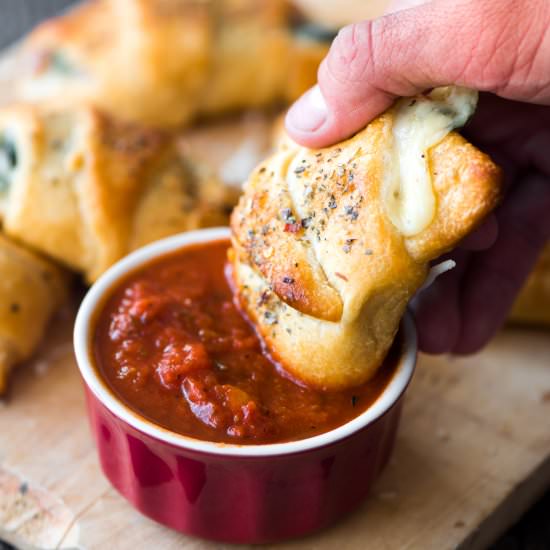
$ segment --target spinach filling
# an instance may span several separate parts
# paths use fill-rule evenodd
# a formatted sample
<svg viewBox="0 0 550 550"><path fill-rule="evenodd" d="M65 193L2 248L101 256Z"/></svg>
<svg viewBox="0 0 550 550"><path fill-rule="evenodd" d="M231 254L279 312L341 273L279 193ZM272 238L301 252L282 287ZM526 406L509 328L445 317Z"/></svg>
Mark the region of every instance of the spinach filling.
<svg viewBox="0 0 550 550"><path fill-rule="evenodd" d="M4 193L8 191L10 184L13 170L17 167L18 161L18 157L16 148L14 144L10 139L3 135L0 135L0 193Z"/></svg>
<svg viewBox="0 0 550 550"><path fill-rule="evenodd" d="M77 72L74 66L64 53L58 50L54 50L49 53L48 58L48 70L54 72L67 76L75 75Z"/></svg>

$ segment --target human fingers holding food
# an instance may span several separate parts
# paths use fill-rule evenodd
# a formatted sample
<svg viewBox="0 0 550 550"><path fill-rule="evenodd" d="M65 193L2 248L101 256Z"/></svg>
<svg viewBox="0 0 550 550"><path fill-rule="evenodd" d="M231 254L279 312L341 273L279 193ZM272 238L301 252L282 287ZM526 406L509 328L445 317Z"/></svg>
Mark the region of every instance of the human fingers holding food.
<svg viewBox="0 0 550 550"><path fill-rule="evenodd" d="M482 347L504 321L518 293L544 245L550 236L550 161L547 153L550 149L550 111L548 107L505 100L490 94L482 94L477 112L463 134L490 155L504 169L506 194L501 207L476 232L466 239L454 254L462 265L460 276L442 278L418 300L416 313L419 323L422 348L428 352L451 351L458 353L471 353ZM450 307L449 298L453 295L460 297L455 307ZM449 315L454 318L445 324L441 315ZM438 340L440 330L446 331Z"/></svg>
<svg viewBox="0 0 550 550"><path fill-rule="evenodd" d="M543 0L530 3L494 0L466 0L455 2L440 0L395 13L379 19L346 27L340 32L319 71L319 84L303 96L291 109L287 117L287 130L295 141L311 147L322 147L352 134L389 106L400 96L410 96L439 85L456 84L492 93L482 96L477 113L464 133L473 142L489 153L505 169L508 191L501 209L462 244L468 252L460 253L462 264L460 271L442 278L434 287L422 293L416 302L420 345L426 351L467 353L480 349L502 324L515 297L550 234L550 228L544 213L550 211L550 166L544 151L548 151L550 118L550 5Z"/></svg>
<svg viewBox="0 0 550 550"><path fill-rule="evenodd" d="M526 3L512 0L439 0L385 16L381 18L348 26L340 31L319 70L318 85L308 92L291 108L287 117L287 128L292 138L302 144L312 147L321 147L348 137L390 106L397 97L410 96L436 86L454 84L496 93L503 98L542 104L550 104L550 5L544 0Z"/></svg>

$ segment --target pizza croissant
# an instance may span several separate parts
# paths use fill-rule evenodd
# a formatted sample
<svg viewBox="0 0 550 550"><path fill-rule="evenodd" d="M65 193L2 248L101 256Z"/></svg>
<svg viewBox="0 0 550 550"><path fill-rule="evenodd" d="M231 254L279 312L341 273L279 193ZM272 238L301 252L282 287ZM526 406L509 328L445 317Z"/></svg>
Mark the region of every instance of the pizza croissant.
<svg viewBox="0 0 550 550"><path fill-rule="evenodd" d="M340 388L363 383L375 373L392 343L408 302L426 279L430 261L452 248L492 210L500 196L500 170L489 158L452 130L464 124L475 108L476 93L463 89L441 88L414 98L403 99L351 139L321 150L309 150L284 140L278 152L257 168L246 183L244 194L232 216L232 275L238 298L275 358L294 376L309 384L326 388Z"/></svg>
<svg viewBox="0 0 550 550"><path fill-rule="evenodd" d="M288 5L284 0L93 0L39 26L24 43L20 65L25 69L18 91L23 99L34 101L62 97L89 101L120 117L155 126L171 126L184 124L198 115L210 115L242 108L263 107L279 101L295 99L315 82L317 67L328 50L329 43L297 36L291 31Z"/></svg>
<svg viewBox="0 0 550 550"><path fill-rule="evenodd" d="M550 241L543 252L533 271L530 275L524 287L517 298L509 318L510 322L532 325L543 325L550 326Z"/></svg>
<svg viewBox="0 0 550 550"><path fill-rule="evenodd" d="M93 281L114 262L134 248L158 238L185 230L223 223L227 215L226 192L222 184L212 177L204 183L193 164L179 153L175 138L169 134L117 121L89 106L17 105L0 111L0 215L6 233L78 271L84 273L88 281Z"/></svg>
<svg viewBox="0 0 550 550"><path fill-rule="evenodd" d="M67 295L68 277L64 271L36 254L11 241L0 234L0 395L5 392L8 374L15 364L29 358L35 350L43 335L46 326L53 313L61 306Z"/></svg>

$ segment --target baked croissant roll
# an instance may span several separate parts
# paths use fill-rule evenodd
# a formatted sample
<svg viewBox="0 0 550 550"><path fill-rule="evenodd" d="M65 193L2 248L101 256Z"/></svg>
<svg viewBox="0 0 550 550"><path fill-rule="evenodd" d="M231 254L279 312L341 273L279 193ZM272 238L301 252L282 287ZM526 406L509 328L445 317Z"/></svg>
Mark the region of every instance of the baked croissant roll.
<svg viewBox="0 0 550 550"><path fill-rule="evenodd" d="M288 8L284 0L93 0L39 26L24 42L21 64L25 73L18 89L22 99L32 101L61 97L89 101L122 118L156 126L171 126L184 124L199 114L209 115L245 107L261 107L286 99L294 99L315 82L317 65L327 52L328 44L296 37L290 29Z"/></svg>
<svg viewBox="0 0 550 550"><path fill-rule="evenodd" d="M226 219L225 189L214 179L203 185L191 162L183 158L177 149L175 138L169 134L117 121L88 106L20 105L0 111L0 214L6 233L78 271L84 273L89 282L94 281L104 270L135 247L173 233L206 225L217 225Z"/></svg>
<svg viewBox="0 0 550 550"><path fill-rule="evenodd" d="M0 395L5 392L8 374L14 365L29 358L33 354L43 335L46 325L53 314L61 305L66 298L68 277L62 270L46 260L16 244L0 234Z"/></svg>
<svg viewBox="0 0 550 550"><path fill-rule="evenodd" d="M441 88L414 98L403 99L352 138L327 149L309 150L286 140L280 150L256 169L246 184L244 194L232 215L232 277L239 300L275 358L295 377L313 386L335 389L361 384L373 376L392 343L408 301L426 280L430 262L455 245L489 213L500 197L500 170L489 158L451 130L464 124L475 108L476 93L463 89Z"/></svg>
<svg viewBox="0 0 550 550"><path fill-rule="evenodd" d="M549 241L540 258L515 303L509 318L510 322L533 325L543 325L550 326L550 243Z"/></svg>

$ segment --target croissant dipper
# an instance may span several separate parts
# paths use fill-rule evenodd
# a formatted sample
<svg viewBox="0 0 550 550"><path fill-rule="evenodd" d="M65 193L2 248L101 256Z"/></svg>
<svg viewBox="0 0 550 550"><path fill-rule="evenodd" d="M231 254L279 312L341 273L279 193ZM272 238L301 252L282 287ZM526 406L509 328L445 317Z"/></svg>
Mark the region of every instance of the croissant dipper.
<svg viewBox="0 0 550 550"><path fill-rule="evenodd" d="M476 108L477 93L463 88L448 87L435 89L428 94L402 99L349 140L321 150L309 150L283 138L278 151L255 170L245 184L244 193L231 218L233 278L239 301L271 352L291 374L308 384L333 389L361 384L373 376L392 343L408 302L426 280L431 261L450 249L478 225L497 204L501 190L501 172L491 159L452 130L465 124Z"/></svg>

